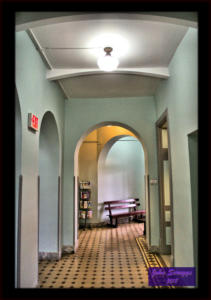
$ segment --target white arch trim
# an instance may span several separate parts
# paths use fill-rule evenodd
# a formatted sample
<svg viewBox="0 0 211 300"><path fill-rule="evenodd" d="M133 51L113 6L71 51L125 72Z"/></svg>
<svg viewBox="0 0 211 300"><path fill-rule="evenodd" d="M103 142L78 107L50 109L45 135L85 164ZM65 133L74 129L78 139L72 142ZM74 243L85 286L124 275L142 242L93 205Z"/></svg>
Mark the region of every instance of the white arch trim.
<svg viewBox="0 0 211 300"><path fill-rule="evenodd" d="M132 132L141 143L144 151L145 161L145 171L147 175L148 173L148 152L145 144L142 137L140 135L137 131L130 126L124 123L119 122L115 121L107 121L96 124L87 130L87 131L82 134L80 139L78 141L75 149L74 158L74 175L77 176L78 176L78 172L77 174L78 168L78 156L80 148L86 136L93 131L101 127L108 126L119 126L124 128Z"/></svg>
<svg viewBox="0 0 211 300"><path fill-rule="evenodd" d="M102 71L98 68L94 69L93 68L91 69L55 69L47 70L46 73L46 79L50 80L50 81L54 80L65 79L64 78L81 76L85 75L104 74L106 73ZM112 74L127 74L136 75L149 76L157 78L167 79L170 76L168 67L148 67L146 68L118 68L118 70L117 71L113 71Z"/></svg>
<svg viewBox="0 0 211 300"><path fill-rule="evenodd" d="M104 146L100 153L99 157L98 158L98 164L102 164L101 163L104 158L102 157L105 157L108 153L111 148L114 144L115 142L124 137L130 136L132 135L128 135L124 134L126 135L120 135L112 137L111 139L107 141L107 142Z"/></svg>
<svg viewBox="0 0 211 300"><path fill-rule="evenodd" d="M50 113L52 116L55 122L57 131L56 130L59 142L59 157L61 162L61 151L62 153L61 146L62 146L61 141L61 137L60 137L58 124L56 118L54 114L51 110L46 110L40 118L39 130L39 134L40 134L40 130L42 123L43 120L47 113ZM61 173L61 168L59 168L59 172ZM60 167L60 164L59 165Z"/></svg>

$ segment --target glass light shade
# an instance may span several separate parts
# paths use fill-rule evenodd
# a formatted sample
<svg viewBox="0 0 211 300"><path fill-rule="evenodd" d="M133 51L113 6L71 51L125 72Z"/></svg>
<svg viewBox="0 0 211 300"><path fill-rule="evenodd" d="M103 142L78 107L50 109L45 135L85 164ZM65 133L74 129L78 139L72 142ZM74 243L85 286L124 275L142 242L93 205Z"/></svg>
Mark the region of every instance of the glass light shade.
<svg viewBox="0 0 211 300"><path fill-rule="evenodd" d="M99 68L104 71L114 71L117 67L119 63L118 59L116 57L112 57L112 56L107 54L104 56L99 58L97 63L98 63Z"/></svg>

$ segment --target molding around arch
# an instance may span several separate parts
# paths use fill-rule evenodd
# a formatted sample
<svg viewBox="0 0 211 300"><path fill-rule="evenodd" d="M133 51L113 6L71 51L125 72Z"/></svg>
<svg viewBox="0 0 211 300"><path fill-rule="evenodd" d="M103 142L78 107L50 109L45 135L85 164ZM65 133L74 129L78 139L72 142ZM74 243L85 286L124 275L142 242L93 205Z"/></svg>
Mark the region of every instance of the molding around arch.
<svg viewBox="0 0 211 300"><path fill-rule="evenodd" d="M119 126L124 128L132 132L135 136L141 143L144 151L145 161L145 170L146 176L148 173L148 153L147 148L143 140L143 139L139 133L129 125L127 124L115 121L106 121L94 125L87 130L87 131L83 133L78 141L75 149L74 158L74 174L75 176L79 175L77 173L76 167L78 163L77 161L80 148L86 136L93 131L101 127L108 126L108 125L113 126Z"/></svg>
<svg viewBox="0 0 211 300"><path fill-rule="evenodd" d="M56 130L58 138L59 144L59 157L60 163L59 161L59 166L61 166L61 159L62 147L62 143L60 135L59 128L56 118L53 112L49 110L46 110L43 114L40 119L39 130L39 140L40 138L40 132L42 124L44 117L46 117L46 113L47 115L48 113L52 115L54 121L56 126ZM61 170L61 168L58 169Z"/></svg>

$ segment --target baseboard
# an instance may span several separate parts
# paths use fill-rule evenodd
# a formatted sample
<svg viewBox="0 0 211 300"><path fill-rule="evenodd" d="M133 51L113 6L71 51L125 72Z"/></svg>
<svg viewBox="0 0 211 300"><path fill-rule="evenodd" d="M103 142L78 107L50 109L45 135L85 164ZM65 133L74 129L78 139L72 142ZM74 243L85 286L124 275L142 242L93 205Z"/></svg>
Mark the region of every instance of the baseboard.
<svg viewBox="0 0 211 300"><path fill-rule="evenodd" d="M72 246L66 245L62 247L62 254L73 254L74 252L74 247Z"/></svg>
<svg viewBox="0 0 211 300"><path fill-rule="evenodd" d="M104 221L105 222L92 223L88 223L86 224L86 228L98 228L107 226L108 222ZM84 227L84 224L80 224L79 227L81 229L85 228Z"/></svg>
<svg viewBox="0 0 211 300"><path fill-rule="evenodd" d="M60 259L60 257L59 253L55 252L39 252L39 259L40 261L43 260L56 261Z"/></svg>
<svg viewBox="0 0 211 300"><path fill-rule="evenodd" d="M105 221L96 223L88 223L86 224L86 228L90 229L93 228L101 228L106 227L110 224L110 220ZM129 219L129 217L125 217L127 218L121 218L118 220L118 224L127 224L131 222L132 221L137 221L139 223L143 223L145 222L141 220L137 220L130 218L130 222ZM83 229L84 228L84 224L80 223L82 224L79 224L79 229Z"/></svg>
<svg viewBox="0 0 211 300"><path fill-rule="evenodd" d="M160 248L158 246L152 245L150 246L149 247L149 251L152 253L160 253Z"/></svg>

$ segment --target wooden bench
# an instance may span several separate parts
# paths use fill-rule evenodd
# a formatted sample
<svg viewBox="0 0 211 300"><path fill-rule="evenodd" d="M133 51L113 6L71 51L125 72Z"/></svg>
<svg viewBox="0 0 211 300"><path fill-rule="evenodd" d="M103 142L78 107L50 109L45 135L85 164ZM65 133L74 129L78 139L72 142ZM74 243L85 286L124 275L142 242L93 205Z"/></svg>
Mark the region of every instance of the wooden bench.
<svg viewBox="0 0 211 300"><path fill-rule="evenodd" d="M108 201L104 202L105 207L106 208L104 209L109 211L110 225L113 226L113 219L115 219L115 227L119 226L118 225L118 219L121 218L126 217L135 216L134 220L139 221L144 223L144 235L145 233L145 219L146 211L144 210L137 210L137 206L140 206L139 200L138 198L134 198L132 199L120 200ZM112 211L119 209L130 209L130 211L126 212L121 212L115 213ZM138 219L138 216L140 216L140 219Z"/></svg>

